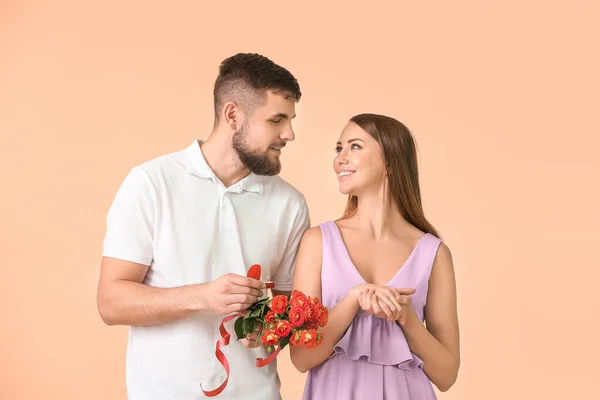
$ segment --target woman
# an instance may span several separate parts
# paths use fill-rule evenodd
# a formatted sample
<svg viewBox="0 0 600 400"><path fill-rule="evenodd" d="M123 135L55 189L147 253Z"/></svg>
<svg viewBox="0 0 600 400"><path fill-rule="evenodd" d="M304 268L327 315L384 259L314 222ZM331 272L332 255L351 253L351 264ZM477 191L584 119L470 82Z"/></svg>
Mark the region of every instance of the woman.
<svg viewBox="0 0 600 400"><path fill-rule="evenodd" d="M296 346L290 346L292 361L300 372L309 371L303 400L337 399L410 399L427 400L436 398L432 383L441 391L447 391L456 381L460 361L455 279L450 251L424 216L421 203L415 144L410 132L401 122L389 117L371 114L361 114L352 118L342 132L336 147L337 154L333 167L338 178L340 192L350 195L343 218L318 225L305 233L298 252L293 288L320 299L330 310L328 325L322 329L324 340L320 346L310 350Z"/></svg>

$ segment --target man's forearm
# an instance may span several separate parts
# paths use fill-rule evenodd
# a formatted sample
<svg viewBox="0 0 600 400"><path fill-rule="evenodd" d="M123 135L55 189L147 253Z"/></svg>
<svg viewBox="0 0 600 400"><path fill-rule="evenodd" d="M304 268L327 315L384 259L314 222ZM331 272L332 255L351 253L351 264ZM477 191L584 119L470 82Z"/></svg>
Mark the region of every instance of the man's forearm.
<svg viewBox="0 0 600 400"><path fill-rule="evenodd" d="M98 296L98 306L99 312L104 322L109 325L128 325L133 326L154 325L173 321L184 318L199 311L203 311L205 303L203 285L194 285L172 288L158 288L131 281L119 280L110 283L110 287L104 289Z"/></svg>

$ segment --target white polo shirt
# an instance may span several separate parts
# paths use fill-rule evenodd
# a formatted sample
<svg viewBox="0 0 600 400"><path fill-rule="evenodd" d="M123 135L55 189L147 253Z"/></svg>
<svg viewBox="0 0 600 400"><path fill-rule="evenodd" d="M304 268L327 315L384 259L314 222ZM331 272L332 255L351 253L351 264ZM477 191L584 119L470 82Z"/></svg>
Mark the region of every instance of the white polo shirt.
<svg viewBox="0 0 600 400"><path fill-rule="evenodd" d="M151 266L144 283L152 286L166 288L209 282L229 272L246 276L249 266L259 263L262 267L262 279L271 278L278 290L290 290L297 249L304 231L310 227L309 213L303 195L279 176L259 176L252 173L227 189L206 163L197 140L184 150L161 156L133 168L120 186L108 213L103 255ZM188 400L204 398L200 385L206 390L216 389L227 377L222 366L215 357L215 344L220 338L218 327L223 317L205 313L197 313L190 317L165 324L130 328L127 351L126 378L129 400ZM256 349L247 349L237 342L232 322L225 325L232 336L230 344L222 349L232 366L228 386L217 398L222 399L265 400L280 399L276 361L263 368L255 367L255 358L269 356L263 346Z"/></svg>

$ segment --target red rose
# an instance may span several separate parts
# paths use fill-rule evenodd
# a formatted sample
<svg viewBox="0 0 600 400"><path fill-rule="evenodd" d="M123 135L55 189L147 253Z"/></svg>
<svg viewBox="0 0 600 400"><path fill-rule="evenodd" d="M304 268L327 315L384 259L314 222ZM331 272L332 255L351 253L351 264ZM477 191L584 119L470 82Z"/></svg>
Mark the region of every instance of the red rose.
<svg viewBox="0 0 600 400"><path fill-rule="evenodd" d="M265 322L267 323L271 323L275 322L275 313L271 310L266 314L265 318Z"/></svg>
<svg viewBox="0 0 600 400"><path fill-rule="evenodd" d="M315 306L315 319L319 326L323 327L327 324L328 320L328 309L324 306L325 305L319 304Z"/></svg>
<svg viewBox="0 0 600 400"><path fill-rule="evenodd" d="M281 295L279 295L274 297L269 305L269 306L274 313L279 314L283 314L286 310L288 304L288 300L287 296Z"/></svg>
<svg viewBox="0 0 600 400"><path fill-rule="evenodd" d="M306 322L316 322L316 312L315 307L311 305L307 305L304 309L305 313L305 318Z"/></svg>
<svg viewBox="0 0 600 400"><path fill-rule="evenodd" d="M308 302L312 305L320 304L320 299L316 297L309 297Z"/></svg>
<svg viewBox="0 0 600 400"><path fill-rule="evenodd" d="M300 332L296 331L292 333L292 334L290 337L290 343L293 345L300 345L300 340L301 336Z"/></svg>
<svg viewBox="0 0 600 400"><path fill-rule="evenodd" d="M277 344L280 338L279 337L274 331L269 330L262 336L262 340L264 344L268 346Z"/></svg>
<svg viewBox="0 0 600 400"><path fill-rule="evenodd" d="M299 307L292 307L289 313L289 320L293 326L297 327L301 327L305 321L305 313L303 309Z"/></svg>
<svg viewBox="0 0 600 400"><path fill-rule="evenodd" d="M315 347L321 344L323 340L323 334L319 333L318 333L317 338L315 345Z"/></svg>
<svg viewBox="0 0 600 400"><path fill-rule="evenodd" d="M300 341L301 345L302 345L310 349L311 349L317 346L318 341L318 337L319 335L316 330L306 330L301 333Z"/></svg>
<svg viewBox="0 0 600 400"><path fill-rule="evenodd" d="M290 304L294 307L304 308L304 306L308 304L308 298L302 292L295 290L292 293Z"/></svg>
<svg viewBox="0 0 600 400"><path fill-rule="evenodd" d="M284 320L280 320L275 326L275 330L276 334L280 337L287 337L290 333L292 329L292 325L288 321Z"/></svg>
<svg viewBox="0 0 600 400"><path fill-rule="evenodd" d="M316 330L319 326L317 322L305 322L304 327L309 330L313 329Z"/></svg>

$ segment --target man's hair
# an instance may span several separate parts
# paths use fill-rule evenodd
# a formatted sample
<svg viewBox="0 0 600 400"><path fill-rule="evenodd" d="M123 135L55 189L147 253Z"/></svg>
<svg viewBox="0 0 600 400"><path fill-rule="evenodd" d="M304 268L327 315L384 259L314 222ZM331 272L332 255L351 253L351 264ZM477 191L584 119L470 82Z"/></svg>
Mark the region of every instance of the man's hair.
<svg viewBox="0 0 600 400"><path fill-rule="evenodd" d="M265 56L253 53L239 53L222 61L219 70L219 74L215 81L213 94L214 98L215 124L218 123L220 113L225 103L232 100L242 107L245 113L251 115L256 108L264 103L267 89L277 93L283 93L286 97L293 97L297 103L301 97L301 92L296 78L286 69L276 64Z"/></svg>

